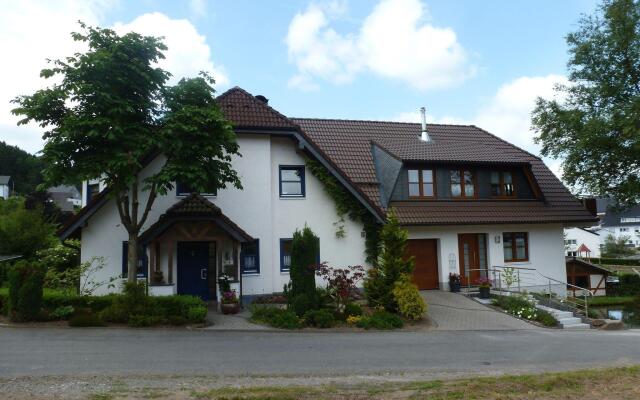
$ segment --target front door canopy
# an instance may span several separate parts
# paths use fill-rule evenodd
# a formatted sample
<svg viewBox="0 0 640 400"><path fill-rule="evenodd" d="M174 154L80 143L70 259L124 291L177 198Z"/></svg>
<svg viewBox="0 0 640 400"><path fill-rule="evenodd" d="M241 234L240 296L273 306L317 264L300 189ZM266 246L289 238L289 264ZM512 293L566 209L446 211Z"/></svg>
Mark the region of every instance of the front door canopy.
<svg viewBox="0 0 640 400"><path fill-rule="evenodd" d="M250 242L255 239L222 213L221 209L197 193L193 193L172 206L152 225L141 235L141 244L147 244L160 235L176 222L191 221L210 221L214 223L239 243Z"/></svg>

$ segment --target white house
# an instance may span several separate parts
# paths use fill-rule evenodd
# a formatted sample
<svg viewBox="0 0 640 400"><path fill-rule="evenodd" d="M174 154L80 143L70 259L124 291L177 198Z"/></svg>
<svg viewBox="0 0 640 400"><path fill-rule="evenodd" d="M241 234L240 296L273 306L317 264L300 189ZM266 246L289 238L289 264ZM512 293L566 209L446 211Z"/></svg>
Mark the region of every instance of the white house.
<svg viewBox="0 0 640 400"><path fill-rule="evenodd" d="M569 228L564 230L565 255L570 257L595 258L600 257L601 236L600 235L601 230L597 229L592 230L579 227L574 228Z"/></svg>
<svg viewBox="0 0 640 400"><path fill-rule="evenodd" d="M256 295L280 292L289 278L289 245L294 230L309 226L320 239L320 259L334 266L365 265L366 238L362 223L344 219L344 235L335 235L340 218L320 181L305 164L307 159L318 161L377 222L382 224L391 208L410 235L407 252L417 260L413 278L421 289L447 288L449 272L461 273L464 284L483 276L493 277L493 271L508 266L518 267L523 273L522 284L533 289L547 288L551 278L556 291L564 293L566 278L563 239L564 227L591 225L596 221L538 158L475 126L414 124L392 122L288 118L270 107L265 97L255 96L235 87L218 97L218 105L235 127L242 157L232 160L245 189L224 189L215 193L191 194L187 183L177 182L175 190L156 200L141 237L144 248L139 264L139 278L149 280L152 293L181 293L216 299L216 278L222 273L230 274L245 301ZM86 261L95 256L105 257L104 277L120 275L125 269L127 232L121 225L113 200L98 181L83 185L84 208L60 232L62 238L76 236L82 239L81 258ZM139 179L160 167L164 160L162 154L147 164Z"/></svg>
<svg viewBox="0 0 640 400"><path fill-rule="evenodd" d="M12 182L10 176L0 176L0 198L7 199L10 197L11 191L11 186Z"/></svg>
<svg viewBox="0 0 640 400"><path fill-rule="evenodd" d="M606 238L610 235L617 239L625 236L627 246L636 248L640 248L640 205L622 210L617 210L613 208L607 209L606 213L602 219L600 235L603 244Z"/></svg>

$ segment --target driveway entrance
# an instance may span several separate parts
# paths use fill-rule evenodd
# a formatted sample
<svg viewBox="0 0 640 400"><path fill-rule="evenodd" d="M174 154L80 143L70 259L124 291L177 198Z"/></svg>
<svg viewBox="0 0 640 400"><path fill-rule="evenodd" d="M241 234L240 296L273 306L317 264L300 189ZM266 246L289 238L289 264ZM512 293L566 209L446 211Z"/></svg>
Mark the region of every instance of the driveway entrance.
<svg viewBox="0 0 640 400"><path fill-rule="evenodd" d="M527 330L544 329L513 317L505 313L496 311L462 295L438 290L431 290L429 291L421 291L421 295L425 298L428 306L428 315L432 321L434 330Z"/></svg>

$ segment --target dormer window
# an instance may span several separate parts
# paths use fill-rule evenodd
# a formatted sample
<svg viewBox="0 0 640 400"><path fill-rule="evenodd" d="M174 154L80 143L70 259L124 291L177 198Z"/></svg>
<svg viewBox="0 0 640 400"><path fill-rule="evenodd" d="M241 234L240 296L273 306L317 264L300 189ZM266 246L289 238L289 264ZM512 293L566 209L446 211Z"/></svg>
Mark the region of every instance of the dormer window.
<svg viewBox="0 0 640 400"><path fill-rule="evenodd" d="M434 171L431 169L408 169L408 181L409 197L416 198L431 198L435 196Z"/></svg>
<svg viewBox="0 0 640 400"><path fill-rule="evenodd" d="M495 171L491 173L491 195L494 197L515 197L515 190L513 182L513 178L512 173L508 171L504 171L500 172Z"/></svg>
<svg viewBox="0 0 640 400"><path fill-rule="evenodd" d="M450 170L450 184L451 196L454 198L476 198L475 183L475 178L473 172L469 170L461 169L459 170Z"/></svg>

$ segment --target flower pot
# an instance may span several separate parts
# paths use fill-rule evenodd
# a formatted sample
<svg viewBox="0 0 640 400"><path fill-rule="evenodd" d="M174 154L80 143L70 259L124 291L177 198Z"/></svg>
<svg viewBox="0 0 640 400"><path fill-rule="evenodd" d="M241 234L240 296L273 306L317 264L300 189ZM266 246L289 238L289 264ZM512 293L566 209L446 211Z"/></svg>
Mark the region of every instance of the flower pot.
<svg viewBox="0 0 640 400"><path fill-rule="evenodd" d="M490 287L480 287L479 290L480 298L483 299L489 299L490 297Z"/></svg>
<svg viewBox="0 0 640 400"><path fill-rule="evenodd" d="M460 282L451 282L449 283L450 291L455 293L460 292L460 288L461 288Z"/></svg>
<svg viewBox="0 0 640 400"><path fill-rule="evenodd" d="M240 310L240 304L238 303L225 303L221 304L221 310L223 314L237 314Z"/></svg>

